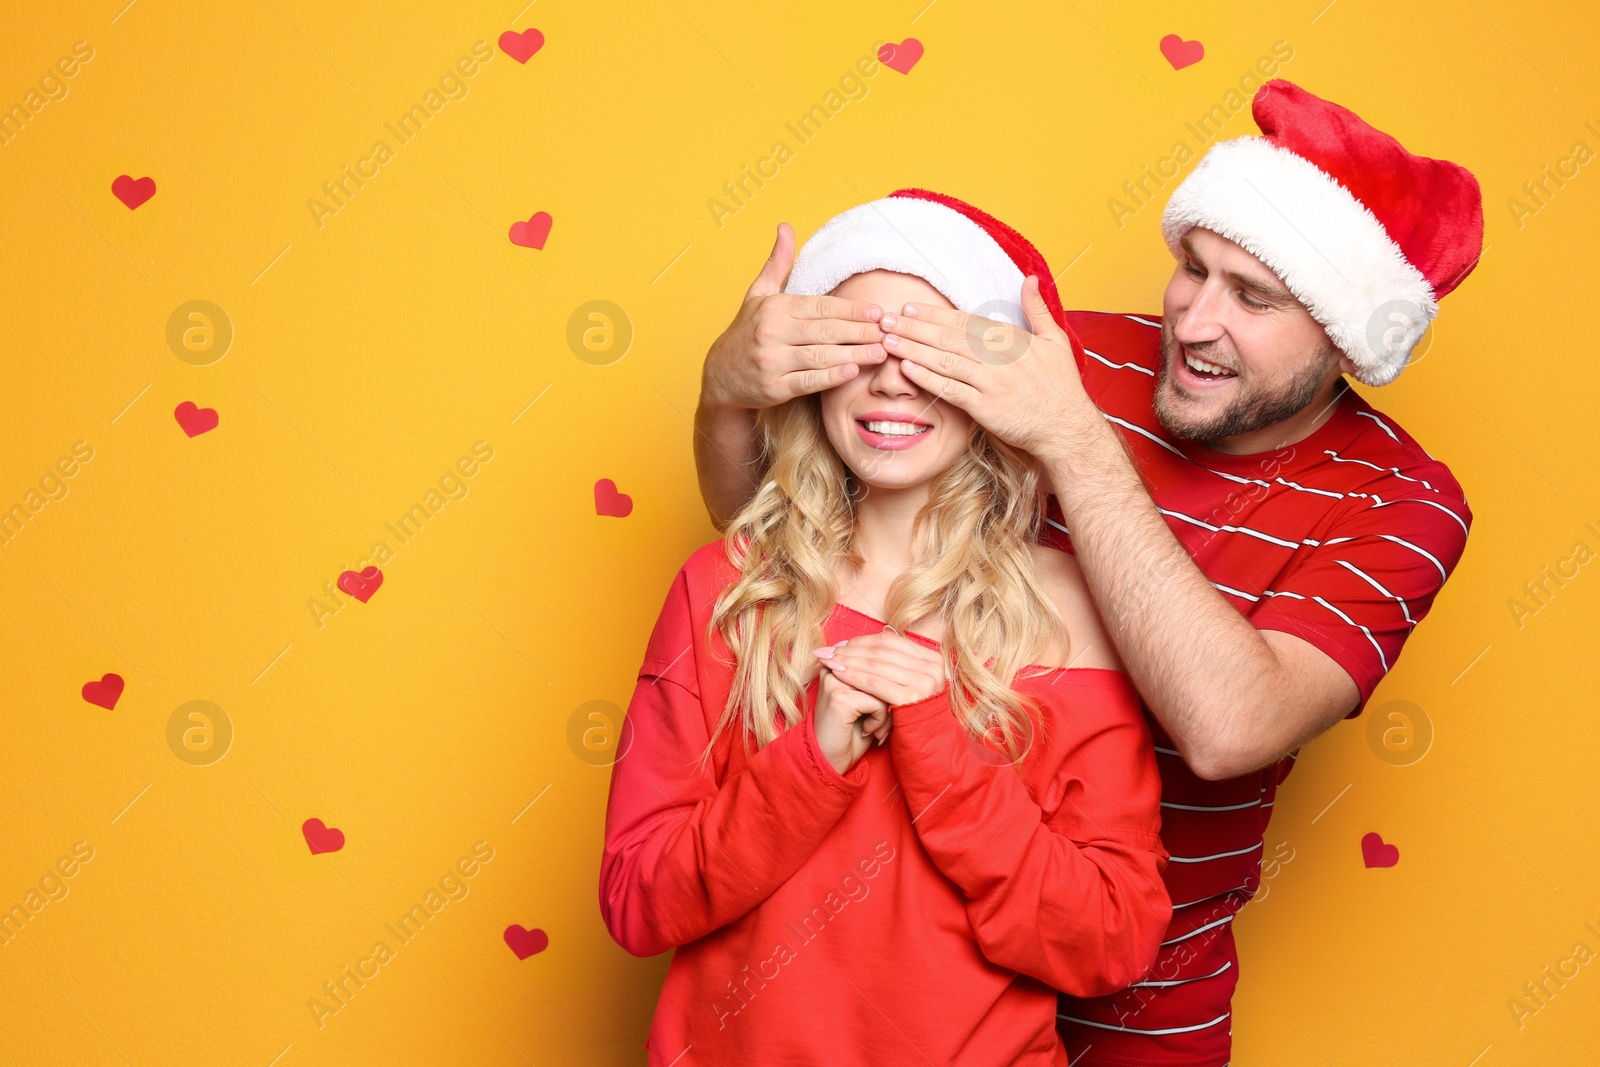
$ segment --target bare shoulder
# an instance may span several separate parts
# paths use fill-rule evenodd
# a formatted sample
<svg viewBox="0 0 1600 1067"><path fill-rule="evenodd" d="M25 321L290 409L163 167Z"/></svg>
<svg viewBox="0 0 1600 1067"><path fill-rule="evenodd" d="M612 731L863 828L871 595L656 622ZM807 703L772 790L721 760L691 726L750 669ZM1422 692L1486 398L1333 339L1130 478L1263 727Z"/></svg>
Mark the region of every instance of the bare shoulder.
<svg viewBox="0 0 1600 1067"><path fill-rule="evenodd" d="M1103 624L1077 560L1070 554L1042 545L1033 545L1032 549L1037 572L1046 591L1059 612L1066 628L1071 647L1064 652L1059 646L1051 647L1043 666L1096 667L1117 670L1125 669Z"/></svg>

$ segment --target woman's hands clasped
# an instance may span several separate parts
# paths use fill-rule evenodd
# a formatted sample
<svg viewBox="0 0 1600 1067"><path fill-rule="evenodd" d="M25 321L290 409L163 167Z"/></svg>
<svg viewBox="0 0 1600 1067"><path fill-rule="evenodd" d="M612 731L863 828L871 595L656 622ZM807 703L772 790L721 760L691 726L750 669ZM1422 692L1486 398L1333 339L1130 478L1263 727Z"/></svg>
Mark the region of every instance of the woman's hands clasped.
<svg viewBox="0 0 1600 1067"><path fill-rule="evenodd" d="M940 653L917 644L888 628L881 633L862 635L813 651L825 668L821 677L814 719L818 744L835 769L845 774L874 743L884 743L892 725L891 707L914 703L937 694L948 685L947 664Z"/></svg>

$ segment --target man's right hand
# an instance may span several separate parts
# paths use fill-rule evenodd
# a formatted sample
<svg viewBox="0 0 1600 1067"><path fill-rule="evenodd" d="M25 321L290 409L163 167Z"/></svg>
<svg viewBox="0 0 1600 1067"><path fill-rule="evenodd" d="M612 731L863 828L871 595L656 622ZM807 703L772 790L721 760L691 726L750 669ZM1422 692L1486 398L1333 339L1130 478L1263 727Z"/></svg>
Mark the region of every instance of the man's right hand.
<svg viewBox="0 0 1600 1067"><path fill-rule="evenodd" d="M788 223L780 223L772 253L748 291L736 318L709 349L703 371L701 406L713 410L758 410L843 383L856 375L859 365L881 363L885 357L879 321L883 311L877 305L831 297L787 294L782 291L795 259L795 236Z"/></svg>

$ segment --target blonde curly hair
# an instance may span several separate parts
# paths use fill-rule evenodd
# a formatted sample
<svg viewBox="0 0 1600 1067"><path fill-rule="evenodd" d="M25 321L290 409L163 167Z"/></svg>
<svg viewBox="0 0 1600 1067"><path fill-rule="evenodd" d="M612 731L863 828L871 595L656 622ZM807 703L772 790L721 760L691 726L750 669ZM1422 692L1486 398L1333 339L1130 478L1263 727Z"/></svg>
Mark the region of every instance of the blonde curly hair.
<svg viewBox="0 0 1600 1067"><path fill-rule="evenodd" d="M1025 753L1030 703L1010 687L1022 668L1034 662L1055 634L1068 641L1059 611L1043 587L1030 547L1038 538L1044 491L1034 460L974 424L967 449L933 480L928 501L913 524L913 565L891 582L886 601L887 622L901 631L930 614L943 618L953 711L975 741L997 744L1017 760ZM710 624L733 653L736 669L729 697L706 752L735 724L760 748L803 719L802 694L821 668L811 650L824 644L823 624L836 607L838 565L863 562L854 547L856 501L864 486L838 455L824 429L819 394L808 394L760 412L756 421L768 467L762 486L727 526L724 546L741 575L717 598Z"/></svg>

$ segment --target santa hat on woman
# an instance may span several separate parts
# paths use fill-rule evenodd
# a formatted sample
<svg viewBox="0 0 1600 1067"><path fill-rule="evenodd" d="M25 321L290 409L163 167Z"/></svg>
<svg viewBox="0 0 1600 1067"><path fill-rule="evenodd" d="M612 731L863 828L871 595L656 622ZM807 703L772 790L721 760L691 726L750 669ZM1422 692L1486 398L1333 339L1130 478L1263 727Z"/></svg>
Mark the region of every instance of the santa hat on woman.
<svg viewBox="0 0 1600 1067"><path fill-rule="evenodd" d="M1054 321L1066 332L1065 315L1049 267L1034 245L1012 228L960 199L923 189L905 188L845 211L820 227L799 251L784 291L805 295L825 295L851 275L880 268L923 278L960 310L1026 328L1028 324L1020 304L1023 279L1030 274L1038 278L1040 294Z"/></svg>
<svg viewBox="0 0 1600 1067"><path fill-rule="evenodd" d="M1263 135L1242 137L1215 144L1170 197L1162 217L1162 235L1175 256L1183 256L1179 240L1193 225L1206 228L1244 248L1272 269L1354 364L1357 379L1369 385L1383 385L1397 377L1437 309L1437 302L1471 272L1481 255L1483 224L1480 189L1472 173L1452 162L1416 155L1345 108L1321 99L1284 79L1263 84L1252 101L1252 113Z"/></svg>

